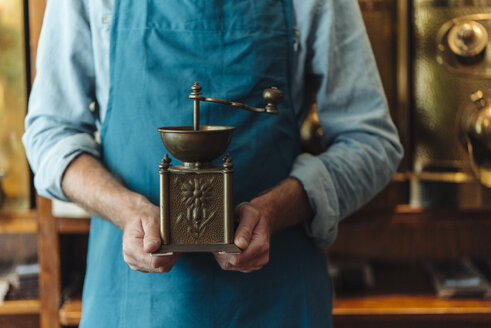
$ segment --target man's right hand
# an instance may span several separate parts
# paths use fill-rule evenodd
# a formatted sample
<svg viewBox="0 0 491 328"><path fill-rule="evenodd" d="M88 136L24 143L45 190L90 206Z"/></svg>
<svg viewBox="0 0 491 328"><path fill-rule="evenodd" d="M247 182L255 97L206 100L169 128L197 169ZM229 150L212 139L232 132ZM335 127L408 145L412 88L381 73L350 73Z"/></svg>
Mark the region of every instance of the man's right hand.
<svg viewBox="0 0 491 328"><path fill-rule="evenodd" d="M64 174L62 181L62 188L68 198L82 206L90 212L108 220L123 229L123 253L124 259L132 269L144 272L169 272L178 259L178 254L161 257L153 257L149 254L159 249L161 242L159 228L160 217L159 208L150 202L147 198L124 187L108 172L98 160L90 155L83 153L71 162Z"/></svg>
<svg viewBox="0 0 491 328"><path fill-rule="evenodd" d="M159 222L160 213L158 207L146 201L147 204L143 204L139 206L138 213L129 218L123 228L123 253L124 259L131 269L143 272L158 272L165 273L170 271L179 258L179 254L175 253L173 255L153 257L150 254L158 249L161 244Z"/></svg>

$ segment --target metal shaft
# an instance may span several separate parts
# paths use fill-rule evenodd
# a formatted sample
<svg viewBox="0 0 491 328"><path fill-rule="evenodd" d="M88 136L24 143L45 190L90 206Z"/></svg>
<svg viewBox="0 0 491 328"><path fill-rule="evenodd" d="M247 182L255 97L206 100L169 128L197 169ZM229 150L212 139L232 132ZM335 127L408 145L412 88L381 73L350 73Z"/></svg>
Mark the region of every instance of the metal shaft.
<svg viewBox="0 0 491 328"><path fill-rule="evenodd" d="M194 100L194 131L199 131L200 124L199 109L199 104L200 100L196 98Z"/></svg>

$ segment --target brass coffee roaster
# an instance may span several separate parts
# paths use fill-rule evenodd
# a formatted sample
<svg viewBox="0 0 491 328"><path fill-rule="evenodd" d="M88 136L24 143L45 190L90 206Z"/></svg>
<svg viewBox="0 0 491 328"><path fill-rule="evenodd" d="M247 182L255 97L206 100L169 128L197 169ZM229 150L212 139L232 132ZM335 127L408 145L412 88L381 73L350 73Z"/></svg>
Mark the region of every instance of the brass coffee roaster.
<svg viewBox="0 0 491 328"><path fill-rule="evenodd" d="M191 88L189 98L194 100L194 126L183 126L163 127L158 129L163 143L168 152L182 163L175 166L171 165L171 158L165 153L159 166L160 190L160 232L163 246L151 255L160 256L170 255L176 252L213 252L239 254L241 250L233 243L234 236L233 163L229 153L224 157L222 166L214 166L212 162L227 150L235 127L225 126L200 125L200 101L212 102L260 113L278 114L278 105L284 100L283 92L275 87L264 90L263 97L267 104L264 108L257 108L236 102L201 96L202 88L197 81Z"/></svg>
<svg viewBox="0 0 491 328"><path fill-rule="evenodd" d="M488 127L490 115L488 108L491 85L491 58L490 54L491 38L491 1L414 0L411 7L410 46L411 62L410 119L411 143L407 152L411 158L410 204L415 207L443 207L465 209L489 209L491 205L491 193L489 133Z"/></svg>

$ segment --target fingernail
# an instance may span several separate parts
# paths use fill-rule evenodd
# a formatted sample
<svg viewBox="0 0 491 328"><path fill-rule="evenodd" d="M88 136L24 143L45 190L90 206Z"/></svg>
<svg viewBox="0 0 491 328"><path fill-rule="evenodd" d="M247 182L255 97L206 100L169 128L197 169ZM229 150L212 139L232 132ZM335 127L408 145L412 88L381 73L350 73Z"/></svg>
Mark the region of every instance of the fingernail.
<svg viewBox="0 0 491 328"><path fill-rule="evenodd" d="M156 240L150 240L145 242L144 247L146 249L152 248L159 242Z"/></svg>
<svg viewBox="0 0 491 328"><path fill-rule="evenodd" d="M242 249L245 249L248 245L248 241L243 237L239 237L237 242L237 246Z"/></svg>

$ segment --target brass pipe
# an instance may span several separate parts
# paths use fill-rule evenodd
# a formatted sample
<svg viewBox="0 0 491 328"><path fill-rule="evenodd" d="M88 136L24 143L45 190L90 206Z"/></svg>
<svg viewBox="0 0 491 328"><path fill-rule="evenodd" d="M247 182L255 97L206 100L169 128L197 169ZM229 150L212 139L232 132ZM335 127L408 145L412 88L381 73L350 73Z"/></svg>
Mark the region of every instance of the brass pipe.
<svg viewBox="0 0 491 328"><path fill-rule="evenodd" d="M193 117L194 131L199 131L200 123L199 106L199 101L198 99L194 99L194 115Z"/></svg>

